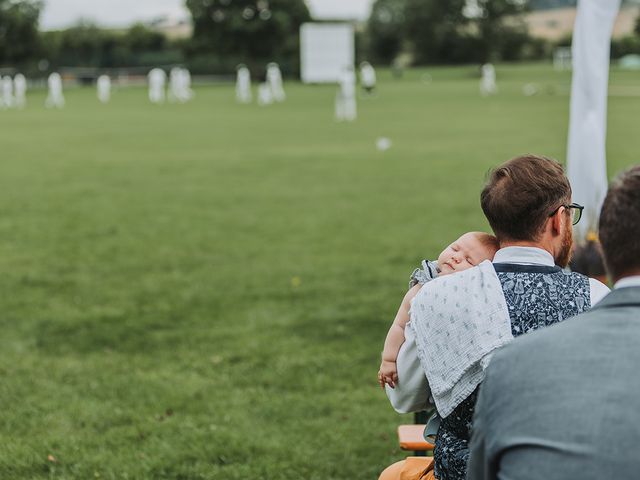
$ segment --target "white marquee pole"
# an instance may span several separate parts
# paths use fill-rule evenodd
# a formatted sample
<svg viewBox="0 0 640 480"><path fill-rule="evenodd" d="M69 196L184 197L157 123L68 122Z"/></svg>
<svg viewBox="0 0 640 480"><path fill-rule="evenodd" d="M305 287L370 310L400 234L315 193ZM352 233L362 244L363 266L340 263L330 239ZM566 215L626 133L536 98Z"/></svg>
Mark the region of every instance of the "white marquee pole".
<svg viewBox="0 0 640 480"><path fill-rule="evenodd" d="M589 233L597 231L599 212L607 190L606 151L605 151L606 139L607 103L611 37L615 19L620 7L620 0L579 0L572 44L573 70L569 135L567 158L568 174L573 190L573 200L586 206L582 221L576 226L574 231L578 242L584 241Z"/></svg>

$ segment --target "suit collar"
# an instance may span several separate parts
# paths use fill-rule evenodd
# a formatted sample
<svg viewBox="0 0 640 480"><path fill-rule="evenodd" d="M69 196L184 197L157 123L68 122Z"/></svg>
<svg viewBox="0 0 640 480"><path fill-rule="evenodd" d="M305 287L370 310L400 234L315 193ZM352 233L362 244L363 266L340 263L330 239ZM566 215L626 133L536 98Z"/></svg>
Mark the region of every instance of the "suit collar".
<svg viewBox="0 0 640 480"><path fill-rule="evenodd" d="M606 296L596 305L591 309L610 308L628 306L640 306L640 287L625 287L621 288L618 288L612 291Z"/></svg>

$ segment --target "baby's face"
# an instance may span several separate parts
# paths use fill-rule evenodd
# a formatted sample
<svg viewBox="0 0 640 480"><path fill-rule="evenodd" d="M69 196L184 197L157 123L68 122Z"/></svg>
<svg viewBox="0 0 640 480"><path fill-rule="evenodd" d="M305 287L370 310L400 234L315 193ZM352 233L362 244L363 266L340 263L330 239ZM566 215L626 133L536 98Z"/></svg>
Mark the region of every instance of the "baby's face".
<svg viewBox="0 0 640 480"><path fill-rule="evenodd" d="M493 247L483 244L475 233L467 233L455 241L444 250L438 258L438 265L440 269L440 275L462 271L477 265L485 260L492 260L496 251Z"/></svg>

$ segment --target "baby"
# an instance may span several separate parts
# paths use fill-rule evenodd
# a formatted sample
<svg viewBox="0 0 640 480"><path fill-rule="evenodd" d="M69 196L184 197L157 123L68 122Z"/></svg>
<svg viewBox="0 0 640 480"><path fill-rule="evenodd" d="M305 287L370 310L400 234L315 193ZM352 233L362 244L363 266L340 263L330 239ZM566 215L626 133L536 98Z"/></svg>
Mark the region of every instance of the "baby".
<svg viewBox="0 0 640 480"><path fill-rule="evenodd" d="M444 275L465 270L479 264L485 260L492 260L499 247L497 240L494 236L481 232L470 232L463 235L446 248L438 257L437 264L433 262L423 262L423 270L417 269L412 276L411 285L402 302L386 338L382 355L382 362L378 374L378 380L382 389L386 383L394 389L397 379L397 372L396 361L401 345L405 342L404 329L409 320L409 311L411 301L421 288L423 284L433 279L438 275Z"/></svg>

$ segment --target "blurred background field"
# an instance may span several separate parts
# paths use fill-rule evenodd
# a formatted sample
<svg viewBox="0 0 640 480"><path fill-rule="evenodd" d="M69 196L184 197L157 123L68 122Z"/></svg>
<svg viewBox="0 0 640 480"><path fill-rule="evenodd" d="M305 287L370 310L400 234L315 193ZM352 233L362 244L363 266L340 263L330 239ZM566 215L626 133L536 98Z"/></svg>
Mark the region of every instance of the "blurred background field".
<svg viewBox="0 0 640 480"><path fill-rule="evenodd" d="M404 454L396 447L395 426L403 419L392 411L375 381L383 339L405 289L409 274L422 258L433 258L451 239L468 230L487 228L478 204L485 171L520 152L535 152L564 160L568 120L570 74L537 64L497 67L500 94L492 98L479 97L477 67L407 70L401 80L381 71L377 98L359 99L359 120L351 125L333 122L334 86L287 85L288 102L267 108L236 105L231 84L196 88L196 100L186 105L150 106L143 88L116 90L110 105L98 105L93 88L66 91L67 109L47 112L43 107L45 92L32 92L26 110L1 112L2 157L0 161L0 478L203 479L370 479ZM609 175L638 161L639 72L612 71L608 149ZM375 148L378 137L389 137L393 146L383 153ZM533 82L539 94L523 96L522 87Z"/></svg>

